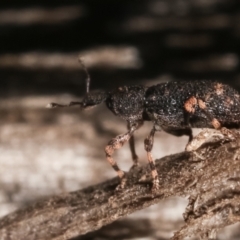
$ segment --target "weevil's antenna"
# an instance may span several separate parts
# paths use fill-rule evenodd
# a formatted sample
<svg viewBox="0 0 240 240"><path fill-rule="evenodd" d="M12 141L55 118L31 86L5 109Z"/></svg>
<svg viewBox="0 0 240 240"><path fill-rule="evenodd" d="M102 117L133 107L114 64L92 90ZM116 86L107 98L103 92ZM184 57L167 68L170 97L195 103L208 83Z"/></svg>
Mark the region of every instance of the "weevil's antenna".
<svg viewBox="0 0 240 240"><path fill-rule="evenodd" d="M82 59L81 58L80 56L78 60L81 65L81 66L85 72L87 77L86 80L86 93L89 93L90 83L90 75Z"/></svg>
<svg viewBox="0 0 240 240"><path fill-rule="evenodd" d="M78 105L81 107L79 108L83 108L83 102L71 102L68 104L62 104L54 103L50 103L45 107L50 108L65 107L69 107L73 106ZM90 83L90 75L82 59L81 58L80 56L78 60L81 65L81 66L85 72L87 77L86 80L86 93L89 93Z"/></svg>

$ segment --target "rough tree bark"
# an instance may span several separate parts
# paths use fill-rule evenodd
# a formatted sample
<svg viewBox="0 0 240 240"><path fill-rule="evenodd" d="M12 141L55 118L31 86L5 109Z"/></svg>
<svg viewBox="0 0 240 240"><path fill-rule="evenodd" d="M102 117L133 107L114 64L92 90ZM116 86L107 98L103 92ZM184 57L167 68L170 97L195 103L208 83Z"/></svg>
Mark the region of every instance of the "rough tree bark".
<svg viewBox="0 0 240 240"><path fill-rule="evenodd" d="M240 133L235 130L231 131L234 137L229 137L218 131L212 130L205 130L197 136L189 148L196 148L207 139L209 140L195 151L184 152L159 159L156 163L160 179L160 189L152 194L151 189L150 169L146 166L131 169L127 176L128 180L125 189L116 191L119 180L115 178L103 183L70 193L54 196L8 215L0 220L0 239L5 240L26 239L52 239L57 240L69 239L97 229L133 212L147 207L171 196L189 196L189 203L184 213L185 225L170 239L178 240L197 235L203 239L215 239L217 230L226 226L240 221Z"/></svg>

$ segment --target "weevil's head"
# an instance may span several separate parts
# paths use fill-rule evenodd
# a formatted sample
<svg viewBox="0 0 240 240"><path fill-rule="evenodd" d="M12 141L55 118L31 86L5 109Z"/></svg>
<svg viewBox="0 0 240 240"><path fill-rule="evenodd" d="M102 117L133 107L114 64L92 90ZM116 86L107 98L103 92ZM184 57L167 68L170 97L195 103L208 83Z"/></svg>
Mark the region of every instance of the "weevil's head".
<svg viewBox="0 0 240 240"><path fill-rule="evenodd" d="M137 86L126 86L120 87L110 92L109 95L106 100L106 104L107 106L115 115L120 117L127 121L130 121L143 120L144 105L145 87L139 85Z"/></svg>
<svg viewBox="0 0 240 240"><path fill-rule="evenodd" d="M88 93L84 96L82 100L82 105L80 106L84 109L87 109L95 106L100 104L106 100L108 96L108 93L103 91L95 91L97 92L92 92Z"/></svg>
<svg viewBox="0 0 240 240"><path fill-rule="evenodd" d="M46 107L48 108L67 107L78 105L80 108L81 109L87 109L95 106L98 105L106 100L109 95L108 93L103 91L89 92L90 82L90 76L86 67L84 63L81 58L79 58L79 62L81 65L86 74L87 78L86 79L86 95L83 97L81 102L71 102L68 104L49 103Z"/></svg>

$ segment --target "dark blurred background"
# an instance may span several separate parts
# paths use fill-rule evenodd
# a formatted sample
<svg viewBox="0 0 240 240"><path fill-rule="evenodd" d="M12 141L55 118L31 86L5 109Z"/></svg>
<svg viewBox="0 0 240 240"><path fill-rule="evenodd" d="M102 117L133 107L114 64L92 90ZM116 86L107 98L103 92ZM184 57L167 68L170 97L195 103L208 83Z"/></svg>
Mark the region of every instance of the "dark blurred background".
<svg viewBox="0 0 240 240"><path fill-rule="evenodd" d="M1 35L0 58L1 81L5 85L1 89L2 95L17 94L22 95L70 92L80 96L84 89L84 79L77 61L77 56L81 54L86 60L86 64L91 72L92 88L106 87L110 88L118 85L145 82L159 78L179 79L183 80L214 79L232 82L232 84L238 86L239 78L240 29L239 0L181 0L113 1L96 1L92 0L82 1L45 1L12 1L1 5L0 16L0 31Z"/></svg>
<svg viewBox="0 0 240 240"><path fill-rule="evenodd" d="M74 190L91 185L115 176L113 171L107 164L103 151L105 144L113 137L125 131L125 124L106 110L104 105L86 113L81 113L76 109L44 109L49 101L66 103L72 100L78 100L85 91L85 74L78 62L78 57L81 56L91 75L91 89L102 89L109 90L120 85L141 84L152 85L163 81L178 80L193 80L208 79L226 82L240 90L240 70L239 66L240 46L240 2L236 0L144 0L127 1L123 0L43 1L1 1L0 14L0 75L1 79L0 98L0 152L0 216L48 195ZM174 198L116 223L88 236L83 239L139 239L139 225L143 231L140 235L150 239L168 239L183 223L181 215L186 205L186 200ZM180 142L178 138L161 133L154 144L158 146L154 153L155 158L183 150L187 140L184 136ZM149 122L136 136L137 151L142 164L147 163L142 141L152 128ZM131 165L128 147L123 147L115 156L122 167L128 169ZM239 239L239 225L225 230L219 235L219 239Z"/></svg>

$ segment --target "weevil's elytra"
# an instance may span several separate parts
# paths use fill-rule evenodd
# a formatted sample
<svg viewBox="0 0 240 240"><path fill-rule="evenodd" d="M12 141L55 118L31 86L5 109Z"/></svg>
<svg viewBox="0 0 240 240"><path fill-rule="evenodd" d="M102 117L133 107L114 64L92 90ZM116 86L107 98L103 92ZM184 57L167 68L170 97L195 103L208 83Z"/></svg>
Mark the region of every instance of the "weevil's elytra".
<svg viewBox="0 0 240 240"><path fill-rule="evenodd" d="M145 107L147 112L152 116L152 120L156 121L158 125L180 128L183 127L181 123L185 121L184 113L189 118L188 121L191 127L203 128L206 127L213 128L211 123L214 117L220 122L222 126L229 126L239 124L240 111L239 94L236 90L227 85L209 81L196 81L192 82L188 81L186 82L170 82L165 84L161 84L148 88L146 92L147 105ZM221 86L221 94L216 90L216 86ZM164 95L165 89L168 89L169 93L168 95ZM152 101L153 96L156 96L158 100ZM173 99L176 104L172 105ZM229 104L230 101L233 104Z"/></svg>
<svg viewBox="0 0 240 240"><path fill-rule="evenodd" d="M174 81L166 83L162 83L148 88L140 85L134 86L124 86L108 92L87 93L81 102L73 102L68 105L62 105L53 103L48 106L53 107L60 107L78 105L83 109L105 102L108 109L116 115L127 121L128 131L110 140L105 148L106 158L121 179L124 187L124 173L118 166L113 157L114 151L122 147L125 142L129 142L134 164L138 163L134 145L134 132L142 126L144 121L152 121L153 126L149 134L144 141L144 145L152 173L153 181L153 190L158 189L158 175L151 152L153 145L155 132L161 130L165 131L176 136L188 135L189 139L189 143L192 139L192 128L210 128L221 129L222 127L233 128L239 128L240 124L240 96L238 92L226 84L204 80L200 81L192 81L180 82Z"/></svg>

